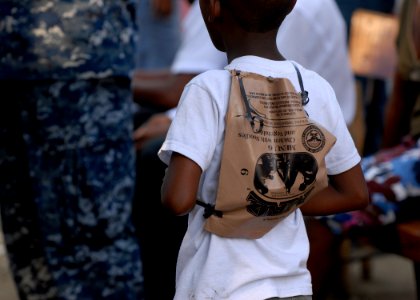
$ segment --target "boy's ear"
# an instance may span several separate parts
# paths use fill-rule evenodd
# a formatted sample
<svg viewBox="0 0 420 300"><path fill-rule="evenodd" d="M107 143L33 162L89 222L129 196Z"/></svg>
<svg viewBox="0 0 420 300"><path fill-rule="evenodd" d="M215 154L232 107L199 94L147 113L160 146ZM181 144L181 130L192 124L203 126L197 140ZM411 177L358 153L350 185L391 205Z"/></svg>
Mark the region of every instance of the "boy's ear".
<svg viewBox="0 0 420 300"><path fill-rule="evenodd" d="M210 4L209 6L210 10L210 12L209 12L212 18L214 19L218 18L221 14L221 7L220 0L209 0Z"/></svg>
<svg viewBox="0 0 420 300"><path fill-rule="evenodd" d="M290 13L293 9L296 4L297 0L294 0L290 1L288 9L288 13Z"/></svg>

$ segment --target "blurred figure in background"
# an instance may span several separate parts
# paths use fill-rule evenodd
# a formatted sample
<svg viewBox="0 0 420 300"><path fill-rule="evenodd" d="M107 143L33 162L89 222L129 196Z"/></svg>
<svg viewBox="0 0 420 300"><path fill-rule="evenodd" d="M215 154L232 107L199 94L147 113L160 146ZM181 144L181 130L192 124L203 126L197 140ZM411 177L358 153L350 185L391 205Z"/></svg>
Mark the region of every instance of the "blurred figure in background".
<svg viewBox="0 0 420 300"><path fill-rule="evenodd" d="M136 19L138 30L137 48L135 53L136 71L137 76L144 73L149 79L158 76L163 72L167 72L173 61L181 42L181 23L183 16L187 13L190 3L186 0L137 0ZM156 112L154 108L142 106L135 104L135 111L134 124L135 128L144 123L146 119Z"/></svg>
<svg viewBox="0 0 420 300"><path fill-rule="evenodd" d="M135 155L131 138L133 116L129 73L134 65L136 31L134 5L127 0L79 1L47 1L10 0L1 2L0 38L2 42L0 49L0 85L2 93L2 107L0 111L0 200L2 225L12 273L21 299L69 299L86 300L109 299L142 299L143 281L139 247L130 218L135 178Z"/></svg>
<svg viewBox="0 0 420 300"><path fill-rule="evenodd" d="M397 40L398 62L393 81L393 89L387 107L385 117L385 127L383 141L383 147L388 148L399 144L408 135L415 139L419 138L420 132L420 52L420 1L416 0L403 0L400 13L400 31Z"/></svg>
<svg viewBox="0 0 420 300"><path fill-rule="evenodd" d="M172 62L180 43L181 37L181 20L182 6L185 0L138 0L136 14L136 18L138 26L138 48L136 52L136 67L145 70L151 70L169 68Z"/></svg>

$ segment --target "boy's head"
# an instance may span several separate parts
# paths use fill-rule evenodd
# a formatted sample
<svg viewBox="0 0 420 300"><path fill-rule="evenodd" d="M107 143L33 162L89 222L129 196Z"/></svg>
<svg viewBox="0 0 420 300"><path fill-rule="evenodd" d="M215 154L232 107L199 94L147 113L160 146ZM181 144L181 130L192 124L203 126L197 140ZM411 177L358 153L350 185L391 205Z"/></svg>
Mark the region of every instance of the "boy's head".
<svg viewBox="0 0 420 300"><path fill-rule="evenodd" d="M293 8L297 0L219 0L222 7L229 10L238 23L245 31L252 32L265 32L271 30L277 30L285 18Z"/></svg>
<svg viewBox="0 0 420 300"><path fill-rule="evenodd" d="M264 33L270 31L277 31L284 19L292 10L297 0L200 0L200 5L203 17L213 42L218 49L224 51L218 45L220 42L220 34L224 31L228 31L236 27L247 33Z"/></svg>

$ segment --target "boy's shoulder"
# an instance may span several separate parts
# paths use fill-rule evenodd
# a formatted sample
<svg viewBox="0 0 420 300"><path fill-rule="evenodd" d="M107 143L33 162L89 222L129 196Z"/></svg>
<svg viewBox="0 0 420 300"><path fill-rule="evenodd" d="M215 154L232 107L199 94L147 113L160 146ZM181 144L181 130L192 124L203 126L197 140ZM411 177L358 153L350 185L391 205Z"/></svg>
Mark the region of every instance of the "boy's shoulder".
<svg viewBox="0 0 420 300"><path fill-rule="evenodd" d="M229 71L225 70L209 70L201 73L196 76L191 80L189 84L197 84L201 86L211 85L216 84L224 84L222 83L230 82L230 75Z"/></svg>
<svg viewBox="0 0 420 300"><path fill-rule="evenodd" d="M209 79L216 78L222 78L229 77L229 71L224 69L211 69L213 70L208 70L203 72L199 74L194 78L197 78L199 80Z"/></svg>

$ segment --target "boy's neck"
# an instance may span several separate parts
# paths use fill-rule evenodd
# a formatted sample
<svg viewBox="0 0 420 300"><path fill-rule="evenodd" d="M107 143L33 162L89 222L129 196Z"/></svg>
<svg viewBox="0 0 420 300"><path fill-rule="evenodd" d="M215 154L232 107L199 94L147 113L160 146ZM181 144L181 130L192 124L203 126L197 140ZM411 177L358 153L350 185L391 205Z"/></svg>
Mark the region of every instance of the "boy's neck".
<svg viewBox="0 0 420 300"><path fill-rule="evenodd" d="M242 32L240 35L236 35L236 38L229 39L227 40L231 41L226 44L226 52L229 64L233 59L239 57L249 55L256 56L268 59L273 60L281 61L286 59L282 55L278 50L276 43L276 39L277 31L275 31L262 34L263 33L246 33Z"/></svg>

